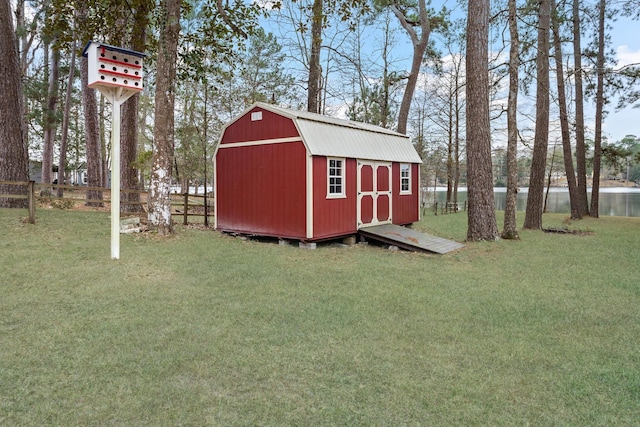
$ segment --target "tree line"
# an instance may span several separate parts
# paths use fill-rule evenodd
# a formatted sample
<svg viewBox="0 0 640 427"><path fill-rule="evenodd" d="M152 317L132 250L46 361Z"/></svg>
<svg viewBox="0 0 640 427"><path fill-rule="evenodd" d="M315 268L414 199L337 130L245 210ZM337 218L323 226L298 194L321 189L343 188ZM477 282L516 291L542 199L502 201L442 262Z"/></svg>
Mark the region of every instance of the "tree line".
<svg viewBox="0 0 640 427"><path fill-rule="evenodd" d="M425 0L285 0L258 2L210 0L119 0L89 4L80 1L42 0L0 0L0 53L5 60L3 64L0 134L0 180L28 180L29 159L41 159L42 183L52 183L55 169L61 181L74 169L85 168L89 187L107 187L109 176L109 118L103 97L87 86L87 64L81 50L90 39L146 53L145 93L134 96L122 106L120 183L123 189L149 188L148 221L163 234L171 233L169 191L176 184L208 187L211 158L222 125L258 100L323 114L340 115L410 134L423 161L423 186L446 182L448 202L456 202L459 183L468 185L468 240L488 240L518 237L514 203L525 156L529 190L524 228L542 228L543 193L550 169L550 137L561 141L562 165L571 198L571 217L597 216L599 182L603 164L619 173L623 164L631 171L637 162L637 140L633 136L611 143L602 137L602 124L609 105L617 98L621 106L638 104L638 65L618 67L609 49L609 32L618 15L638 19L638 1L611 2L487 0L470 0L467 11L435 8ZM502 232L496 224L493 199L495 158L505 167L502 181L508 190ZM585 105L595 105L594 129L586 127ZM102 192L91 190L87 195L90 204L101 205ZM20 199L0 199L1 206L20 204ZM492 149L497 143L505 149L499 157ZM123 203L122 209L139 209L139 205ZM589 184L592 188L591 203L586 203ZM7 186L0 194L17 190Z"/></svg>

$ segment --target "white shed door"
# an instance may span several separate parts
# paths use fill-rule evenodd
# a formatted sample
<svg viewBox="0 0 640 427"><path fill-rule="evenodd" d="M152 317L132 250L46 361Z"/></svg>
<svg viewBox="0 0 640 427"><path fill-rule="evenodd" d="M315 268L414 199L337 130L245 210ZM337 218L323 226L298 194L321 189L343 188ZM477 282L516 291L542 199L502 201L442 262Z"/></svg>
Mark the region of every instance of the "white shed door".
<svg viewBox="0 0 640 427"><path fill-rule="evenodd" d="M358 228L381 224L387 224L392 222L392 183L391 179L392 171L391 163L364 161L358 160L357 181L358 193L357 204L357 214Z"/></svg>

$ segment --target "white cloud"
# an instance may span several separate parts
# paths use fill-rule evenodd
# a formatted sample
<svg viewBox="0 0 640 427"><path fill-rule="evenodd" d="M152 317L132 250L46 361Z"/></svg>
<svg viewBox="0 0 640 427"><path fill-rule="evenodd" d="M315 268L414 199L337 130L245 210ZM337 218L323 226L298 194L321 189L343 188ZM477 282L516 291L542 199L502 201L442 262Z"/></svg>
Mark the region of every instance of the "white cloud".
<svg viewBox="0 0 640 427"><path fill-rule="evenodd" d="M618 66L625 66L631 64L635 64L640 63L640 50L632 50L626 45L621 45L616 48L616 57L618 61Z"/></svg>
<svg viewBox="0 0 640 427"><path fill-rule="evenodd" d="M260 8L268 10L273 10L277 2L278 1L264 0L255 0L252 2L260 7Z"/></svg>

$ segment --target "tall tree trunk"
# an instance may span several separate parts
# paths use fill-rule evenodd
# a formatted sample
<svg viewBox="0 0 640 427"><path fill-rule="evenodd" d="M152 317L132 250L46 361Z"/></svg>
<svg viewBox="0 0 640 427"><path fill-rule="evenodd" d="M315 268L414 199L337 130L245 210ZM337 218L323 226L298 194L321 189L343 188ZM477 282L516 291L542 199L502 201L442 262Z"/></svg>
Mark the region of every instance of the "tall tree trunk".
<svg viewBox="0 0 640 427"><path fill-rule="evenodd" d="M86 146L86 169L87 185L90 187L102 187L103 182L102 175L102 153L98 107L98 103L96 95L96 90L88 87L88 58L83 56L80 62L81 80L82 104L84 112L84 122ZM87 200L86 206L103 207L103 193L99 190L87 190L86 196ZM78 24L81 29L88 18L88 5L82 1L77 11Z"/></svg>
<svg viewBox="0 0 640 427"><path fill-rule="evenodd" d="M135 190L139 189L137 162L138 152L138 111L140 94L135 94L122 105L121 122L121 148L120 171L120 181L122 189L131 190ZM121 195L121 212L143 212L142 205L138 204L140 201L140 194L136 192L123 192Z"/></svg>
<svg viewBox="0 0 640 427"><path fill-rule="evenodd" d="M311 49L309 61L309 75L308 90L307 111L315 113L320 113L321 109L320 101L321 97L322 82L322 72L320 64L320 52L322 40L322 30L324 18L323 9L323 0L314 0L312 8L311 37Z"/></svg>
<svg viewBox="0 0 640 427"><path fill-rule="evenodd" d="M45 94L40 101L40 103L42 114L42 125L43 129L42 146L41 179L41 183L46 178L42 177L46 174L45 169L45 163L48 163L46 159L52 151L47 149L47 129L46 129L48 122L47 112L48 110L47 97ZM43 61L42 70L40 77L43 86L47 84L47 90L50 80L51 67L50 54L50 41L48 37L45 37L42 43L42 55L44 59ZM49 174L48 183L51 183L50 172ZM26 74L24 77L29 78Z"/></svg>
<svg viewBox="0 0 640 427"><path fill-rule="evenodd" d="M65 98L63 117L58 170L58 181L61 185L65 183L67 161L66 163L68 140L68 133L70 117L71 100L75 71L76 46L74 33L72 37L73 40L70 47L71 53ZM58 186L57 191L57 197L63 197L64 191L62 187Z"/></svg>
<svg viewBox="0 0 640 427"><path fill-rule="evenodd" d="M102 153L99 124L98 107L98 103L95 90L88 87L88 59L84 56L81 61L81 80L82 100L85 117L86 160L87 185L90 187L102 187ZM87 192L87 206L102 207L103 196L102 191L89 189Z"/></svg>
<svg viewBox="0 0 640 427"><path fill-rule="evenodd" d="M203 170L204 192L204 223L205 227L209 227L209 220L208 185L208 176L207 172L208 158L207 148L208 142L209 117L208 113L209 91L209 84L206 80L204 83L204 95L203 118L203 133L202 137L203 145L203 150L204 166Z"/></svg>
<svg viewBox="0 0 640 427"><path fill-rule="evenodd" d="M599 0L598 47L597 59L596 63L597 73L596 104L593 168L593 175L590 214L592 218L599 218L599 200L600 174L602 151L602 125L604 109L604 84L605 48L605 34L606 0Z"/></svg>
<svg viewBox="0 0 640 427"><path fill-rule="evenodd" d="M448 102L448 109L447 144L447 187L446 202L451 203L453 199L453 190L454 168L454 160L453 156L454 150L454 133L453 129L454 125L453 121L454 115L454 111L453 94L450 92Z"/></svg>
<svg viewBox="0 0 640 427"><path fill-rule="evenodd" d="M460 169L460 139L459 135L460 129L460 122L457 120L460 118L456 118L456 128L455 130L456 134L455 139L454 158L454 177L453 198L453 202L457 207L458 203L458 195L460 179L461 172Z"/></svg>
<svg viewBox="0 0 640 427"><path fill-rule="evenodd" d="M495 214L491 157L491 146L489 112L488 42L490 0L470 0L468 9L466 66L467 76L466 96L467 100L467 122L468 189L468 224L467 239L471 241L486 240L495 240L499 237Z"/></svg>
<svg viewBox="0 0 640 427"><path fill-rule="evenodd" d="M573 0L572 12L573 24L573 50L575 74L575 98L576 156L578 199L578 213L580 217L588 215L589 211L587 192L586 159L585 131L584 112L584 101L583 78L584 73L582 68L581 35L580 0Z"/></svg>
<svg viewBox="0 0 640 427"><path fill-rule="evenodd" d="M120 180L122 189L135 190L139 188L137 160L138 156L138 112L140 95L136 94L122 105L121 130L121 163L120 167L121 175ZM146 48L146 33L151 9L154 5L149 1L142 1L136 10L130 45L131 49L140 52L144 52ZM142 205L140 205L140 193L122 192L121 197L121 212L142 212Z"/></svg>
<svg viewBox="0 0 640 427"><path fill-rule="evenodd" d="M389 59L390 51L393 47L390 38L390 21L388 13L385 19L384 41L382 54L383 66L383 94L380 107L380 119L379 123L375 122L373 123L386 128L389 126L389 119L391 115L390 107L391 92L391 88L395 81L389 73ZM367 104L366 100L363 104Z"/></svg>
<svg viewBox="0 0 640 427"><path fill-rule="evenodd" d="M546 191L544 192L543 213L547 213L548 197L552 181L552 176L554 168L556 149L556 143L554 143L551 158L551 163L548 170L547 177Z"/></svg>
<svg viewBox="0 0 640 427"><path fill-rule="evenodd" d="M111 138L107 138L107 126L106 128L107 113L105 112L106 98L101 94L99 101L99 138L101 165L101 181L100 186L106 188L110 188L110 177L109 158L111 153L110 146Z"/></svg>
<svg viewBox="0 0 640 427"><path fill-rule="evenodd" d="M27 71L29 66L28 55L33 39L29 40L28 33L26 29L25 14L25 6L26 0L18 0L16 6L16 32L20 36L16 37L17 52L18 56L21 82L25 81L27 75ZM22 107L22 132L25 149L25 154L28 160L29 133L28 112L27 92L22 90L21 109Z"/></svg>
<svg viewBox="0 0 640 427"><path fill-rule="evenodd" d="M549 59L548 55L549 49L550 10L550 0L541 0L539 4L538 41L537 49L536 70L537 89L536 96L536 118L533 157L531 167L524 228L529 229L542 229L542 224L544 185L548 145L549 121Z"/></svg>
<svg viewBox="0 0 640 427"><path fill-rule="evenodd" d="M161 22L157 68L155 118L154 131L154 147L152 159L152 165L150 189L148 204L148 218L151 225L156 228L161 235L167 235L172 233L170 188L171 184L171 173L174 157L174 121L175 87L177 52L178 37L180 30L180 0L163 0L161 8L165 18Z"/></svg>
<svg viewBox="0 0 640 427"><path fill-rule="evenodd" d="M52 177L55 137L57 129L57 109L58 103L60 60L60 50L54 44L51 49L49 72L47 101L44 113L44 139L43 150L42 173L41 182L45 184L51 184L53 180ZM50 189L45 192L50 193Z"/></svg>
<svg viewBox="0 0 640 427"><path fill-rule="evenodd" d="M570 199L571 219L578 219L582 218L579 206L579 196L574 169L570 135L564 79L564 75L562 59L562 48L559 27L559 18L556 11L552 18L552 24L554 40L554 54L556 69L556 78L558 93L558 99L560 115L561 132L565 172L569 191ZM552 0L552 10L556 10L556 1Z"/></svg>
<svg viewBox="0 0 640 427"><path fill-rule="evenodd" d="M22 91L16 37L13 25L10 0L0 0L0 58L3 58L0 62L0 107L0 181L28 181L28 159L22 127ZM0 198L0 207L26 207L26 199ZM12 185L0 185L0 194L26 194L26 188Z"/></svg>
<svg viewBox="0 0 640 427"><path fill-rule="evenodd" d="M509 60L509 89L507 109L508 140L507 145L507 188L506 192L504 222L502 236L505 239L519 239L516 221L517 199L517 145L518 139L517 116L517 108L520 58L519 57L519 37L517 25L517 17L516 0L508 0L509 20L510 45Z"/></svg>
<svg viewBox="0 0 640 427"><path fill-rule="evenodd" d="M395 5L391 5L391 9L399 20L401 25L409 35L412 42L413 49L412 64L398 114L398 132L406 135L410 108L418 79L420 69L428 43L431 27L425 0L418 0L419 8L419 24L421 31L419 36L413 27L413 22L415 18L407 18Z"/></svg>
<svg viewBox="0 0 640 427"><path fill-rule="evenodd" d="M461 125L460 118L461 107L460 96L460 92L461 86L459 81L460 75L460 65L461 67L460 59L457 59L455 63L456 68L455 99L454 97L455 105L455 140L454 157L455 163L454 178L455 182L453 192L453 201L457 207L458 199L458 193L461 173L460 168L460 129Z"/></svg>

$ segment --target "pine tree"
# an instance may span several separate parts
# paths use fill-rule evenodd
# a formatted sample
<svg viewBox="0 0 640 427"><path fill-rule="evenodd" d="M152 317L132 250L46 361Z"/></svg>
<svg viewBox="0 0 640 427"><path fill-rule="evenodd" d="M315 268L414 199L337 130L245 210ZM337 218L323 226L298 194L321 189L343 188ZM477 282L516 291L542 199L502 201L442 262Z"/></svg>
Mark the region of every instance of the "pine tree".
<svg viewBox="0 0 640 427"><path fill-rule="evenodd" d="M488 32L490 0L470 0L467 30L467 54L466 59L467 81L466 91L467 99L467 117L468 195L468 224L467 239L471 241L486 240L497 240L498 232L495 214L491 157L491 142L489 116Z"/></svg>
<svg viewBox="0 0 640 427"><path fill-rule="evenodd" d="M16 36L13 25L10 0L0 0L0 58L3 58L0 62L0 108L0 181L28 181L28 154L25 143L22 126L22 96L21 77L17 51ZM26 203L25 199L0 198L0 207L24 207ZM0 194L26 194L26 188L12 185L0 185Z"/></svg>

